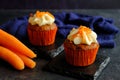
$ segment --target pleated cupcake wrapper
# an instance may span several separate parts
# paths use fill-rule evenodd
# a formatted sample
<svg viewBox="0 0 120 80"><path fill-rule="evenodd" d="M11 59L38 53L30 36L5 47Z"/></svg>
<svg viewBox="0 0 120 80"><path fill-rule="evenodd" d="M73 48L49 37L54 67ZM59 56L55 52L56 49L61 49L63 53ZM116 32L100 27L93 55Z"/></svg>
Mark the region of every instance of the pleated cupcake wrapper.
<svg viewBox="0 0 120 80"><path fill-rule="evenodd" d="M98 50L98 47L93 49L85 50L80 50L82 49L77 50L73 50L69 48L65 47L66 61L70 64L76 66L87 66L93 63L94 63L95 59L96 59L96 55Z"/></svg>
<svg viewBox="0 0 120 80"><path fill-rule="evenodd" d="M33 29L33 31L29 29L28 28L28 33L29 39L31 43L31 44L40 46L44 46L52 44L55 42L55 38L57 30L57 28L56 28L52 30L50 30L38 31L34 31Z"/></svg>

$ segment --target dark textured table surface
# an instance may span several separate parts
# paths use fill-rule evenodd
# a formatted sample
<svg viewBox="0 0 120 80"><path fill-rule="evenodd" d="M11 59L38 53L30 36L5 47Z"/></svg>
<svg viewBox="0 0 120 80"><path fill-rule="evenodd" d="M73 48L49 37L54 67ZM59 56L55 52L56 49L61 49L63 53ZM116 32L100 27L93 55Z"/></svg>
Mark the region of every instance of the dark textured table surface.
<svg viewBox="0 0 120 80"><path fill-rule="evenodd" d="M0 61L0 80L77 80L77 79L61 75L57 74L44 71L42 69L48 62L48 60L43 59L39 58L41 59L37 59L37 63L38 61L36 68L32 70L28 69L26 69L22 71L17 71L8 67L6 66L8 65L2 65L2 63L4 62ZM107 56L109 56L111 59L110 63L108 65L103 71L97 80L120 80L120 75L119 77L120 69L120 52L119 54L120 50L120 34L117 34L115 38L116 43L116 47L114 48L101 48L98 53L99 54ZM102 16L106 18L112 18L114 19L114 23L119 29L120 27L120 10L118 9L112 10L108 9L110 10L103 9L103 10L101 9L97 10L93 9L95 10L89 9L90 10L81 9L83 10L79 9L76 9L72 10L48 10L54 13L63 11L71 12L75 12L85 14L96 16L97 15ZM0 10L0 25L9 20L10 19L15 18L13 17L18 17L22 16L27 15L31 12L33 12L36 10Z"/></svg>

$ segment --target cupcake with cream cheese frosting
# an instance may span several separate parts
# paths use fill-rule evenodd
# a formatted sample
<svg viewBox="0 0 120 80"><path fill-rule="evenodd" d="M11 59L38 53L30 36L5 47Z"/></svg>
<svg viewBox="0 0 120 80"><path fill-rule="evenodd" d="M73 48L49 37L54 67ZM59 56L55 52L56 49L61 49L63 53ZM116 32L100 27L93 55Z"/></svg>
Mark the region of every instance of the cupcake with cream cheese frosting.
<svg viewBox="0 0 120 80"><path fill-rule="evenodd" d="M70 33L67 37L67 38L64 43L64 47L66 59L66 61L70 64L74 66L87 66L93 64L96 58L97 53L99 48L99 44L97 40L97 34L89 28L85 26L80 26L80 27L76 29L74 27L70 32Z"/></svg>
<svg viewBox="0 0 120 80"><path fill-rule="evenodd" d="M49 12L44 12L36 11L36 13L31 15L30 16L28 20L28 29L27 27L28 35L29 39L31 44L38 46L45 46L53 44L55 41L56 34L57 30L58 29L56 24L54 23L55 19L55 17Z"/></svg>

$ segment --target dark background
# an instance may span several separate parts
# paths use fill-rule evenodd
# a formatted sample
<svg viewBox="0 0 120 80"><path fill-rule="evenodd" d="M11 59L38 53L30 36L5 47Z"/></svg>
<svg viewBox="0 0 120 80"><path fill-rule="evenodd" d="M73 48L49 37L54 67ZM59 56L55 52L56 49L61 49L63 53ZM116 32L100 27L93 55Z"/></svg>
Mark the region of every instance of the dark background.
<svg viewBox="0 0 120 80"><path fill-rule="evenodd" d="M0 3L0 9L115 9L120 8L120 0L1 0Z"/></svg>

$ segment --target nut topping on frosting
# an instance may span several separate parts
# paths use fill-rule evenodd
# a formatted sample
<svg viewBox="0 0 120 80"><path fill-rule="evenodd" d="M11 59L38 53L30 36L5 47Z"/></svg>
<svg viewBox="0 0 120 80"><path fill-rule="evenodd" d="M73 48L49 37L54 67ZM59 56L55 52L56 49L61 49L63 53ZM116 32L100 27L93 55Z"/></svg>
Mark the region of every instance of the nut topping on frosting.
<svg viewBox="0 0 120 80"><path fill-rule="evenodd" d="M78 44L85 44L89 45L94 42L95 43L97 43L97 34L89 28L85 26L80 26L80 27L76 29L74 27L70 32L70 33L67 38L68 39L71 41L73 41L73 43L77 45Z"/></svg>
<svg viewBox="0 0 120 80"><path fill-rule="evenodd" d="M30 24L31 22L31 25L35 25L38 24L40 26L47 25L45 24L51 25L53 22L54 24L55 18L52 14L48 12L44 12L36 11L36 13L32 16L30 16L29 20L28 20Z"/></svg>

